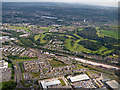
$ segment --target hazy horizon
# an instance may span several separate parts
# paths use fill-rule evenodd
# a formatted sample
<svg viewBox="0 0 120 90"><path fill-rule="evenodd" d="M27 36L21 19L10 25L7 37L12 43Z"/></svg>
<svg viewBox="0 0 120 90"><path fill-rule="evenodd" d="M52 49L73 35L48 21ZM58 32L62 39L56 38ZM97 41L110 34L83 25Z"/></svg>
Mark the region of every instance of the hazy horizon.
<svg viewBox="0 0 120 90"><path fill-rule="evenodd" d="M119 0L113 0L115 1L109 0L100 0L102 1L96 0L84 0L86 1L82 0L65 0L67 1L61 0L33 0L35 1L31 0L26 0L28 1L20 0L15 1L17 0L2 0L2 2L55 2L68 3L72 3L83 4L94 5L107 6L114 7L118 7L118 4Z"/></svg>

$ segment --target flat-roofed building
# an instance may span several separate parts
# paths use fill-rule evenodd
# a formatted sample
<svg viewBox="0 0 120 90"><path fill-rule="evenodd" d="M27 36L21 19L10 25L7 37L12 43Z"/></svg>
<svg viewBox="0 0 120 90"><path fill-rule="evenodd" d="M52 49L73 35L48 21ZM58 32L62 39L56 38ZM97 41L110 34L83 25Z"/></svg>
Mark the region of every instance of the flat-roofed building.
<svg viewBox="0 0 120 90"><path fill-rule="evenodd" d="M117 84L119 83L114 80L110 80L112 81L107 81L106 83L109 87L110 88L120 90L117 88L120 88L120 84Z"/></svg>
<svg viewBox="0 0 120 90"><path fill-rule="evenodd" d="M41 84L44 89L48 88L49 86L60 85L62 83L58 80L53 80L55 81L50 81L48 82L42 81Z"/></svg>
<svg viewBox="0 0 120 90"><path fill-rule="evenodd" d="M30 35L28 34L25 34L21 35L18 36L22 37L28 37Z"/></svg>
<svg viewBox="0 0 120 90"><path fill-rule="evenodd" d="M0 60L0 69L8 68L8 62L3 61L5 60Z"/></svg>
<svg viewBox="0 0 120 90"><path fill-rule="evenodd" d="M70 76L70 81L73 82L75 82L83 80L89 80L90 79L86 74L82 74L77 76L71 77Z"/></svg>

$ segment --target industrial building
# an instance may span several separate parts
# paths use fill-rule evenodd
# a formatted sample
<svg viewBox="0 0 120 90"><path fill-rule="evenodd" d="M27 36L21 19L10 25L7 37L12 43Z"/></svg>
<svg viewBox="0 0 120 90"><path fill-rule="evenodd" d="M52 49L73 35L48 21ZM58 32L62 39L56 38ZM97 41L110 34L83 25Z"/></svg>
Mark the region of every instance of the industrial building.
<svg viewBox="0 0 120 90"><path fill-rule="evenodd" d="M86 74L82 74L77 76L71 77L70 76L70 81L73 82L75 82L83 80L89 80L90 79Z"/></svg>
<svg viewBox="0 0 120 90"><path fill-rule="evenodd" d="M120 88L120 85L118 84L119 83L114 80L110 80L112 81L107 81L106 84L107 84L109 88L116 89Z"/></svg>
<svg viewBox="0 0 120 90"><path fill-rule="evenodd" d="M5 60L0 60L0 69L3 69L8 68L8 62L3 61Z"/></svg>
<svg viewBox="0 0 120 90"><path fill-rule="evenodd" d="M51 81L47 82L43 81L41 82L42 88L46 89L46 88L59 85L62 83L58 80L53 80L55 81Z"/></svg>

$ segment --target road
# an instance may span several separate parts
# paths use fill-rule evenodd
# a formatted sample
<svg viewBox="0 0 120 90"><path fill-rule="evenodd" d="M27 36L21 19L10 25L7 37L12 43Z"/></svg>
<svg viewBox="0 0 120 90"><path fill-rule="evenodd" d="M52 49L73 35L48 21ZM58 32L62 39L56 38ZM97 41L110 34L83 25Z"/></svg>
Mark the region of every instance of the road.
<svg viewBox="0 0 120 90"><path fill-rule="evenodd" d="M14 62L16 63L15 68L15 79L17 83L17 86L15 87L19 88L23 88L23 87L20 81L22 80L22 75L20 67L18 62Z"/></svg>
<svg viewBox="0 0 120 90"><path fill-rule="evenodd" d="M96 66L101 66L109 69L114 68L112 69L120 70L120 68L115 66L101 63L95 62L88 60L76 57L66 54L58 53L54 52L50 52L58 55L61 55L74 58L78 61L81 61L79 62L90 64ZM43 51L44 51L44 50L43 49Z"/></svg>
<svg viewBox="0 0 120 90"><path fill-rule="evenodd" d="M96 66L101 66L109 69L113 68L117 70L119 70L119 68L111 65L104 64L91 61L79 58L76 58L74 59L83 63L90 64Z"/></svg>

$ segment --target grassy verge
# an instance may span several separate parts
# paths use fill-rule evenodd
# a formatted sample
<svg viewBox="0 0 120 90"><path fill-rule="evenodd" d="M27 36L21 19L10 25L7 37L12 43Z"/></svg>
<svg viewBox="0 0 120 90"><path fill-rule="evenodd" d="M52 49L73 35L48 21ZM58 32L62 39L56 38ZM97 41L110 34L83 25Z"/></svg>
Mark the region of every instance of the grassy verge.
<svg viewBox="0 0 120 90"><path fill-rule="evenodd" d="M79 67L74 68L76 69L80 69L85 68L85 67L79 64L74 64Z"/></svg>
<svg viewBox="0 0 120 90"><path fill-rule="evenodd" d="M43 69L43 71L48 71L48 69Z"/></svg>
<svg viewBox="0 0 120 90"><path fill-rule="evenodd" d="M26 59L28 58L24 59L26 58L22 59L17 59L14 61L28 61L33 60L37 60L39 58L32 58Z"/></svg>
<svg viewBox="0 0 120 90"><path fill-rule="evenodd" d="M23 65L23 63L21 61L19 64L22 74L24 72Z"/></svg>
<svg viewBox="0 0 120 90"><path fill-rule="evenodd" d="M58 79L61 83L62 86L65 86L66 85L64 81L62 80L64 79Z"/></svg>

